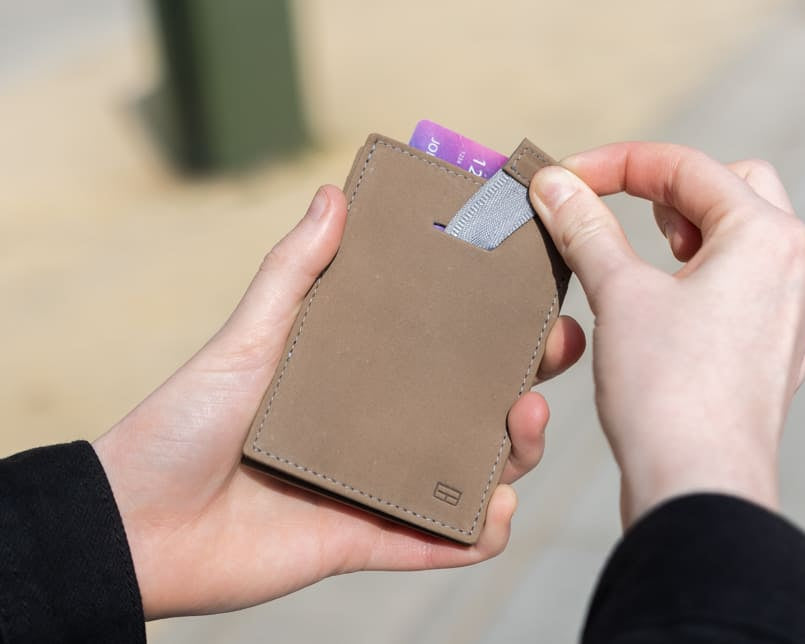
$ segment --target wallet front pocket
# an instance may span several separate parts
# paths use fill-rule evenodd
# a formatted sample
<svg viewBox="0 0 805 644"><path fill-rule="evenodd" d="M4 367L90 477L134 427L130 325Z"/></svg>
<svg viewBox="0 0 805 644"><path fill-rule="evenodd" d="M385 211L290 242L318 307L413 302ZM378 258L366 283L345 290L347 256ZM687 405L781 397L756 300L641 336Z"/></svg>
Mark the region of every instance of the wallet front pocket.
<svg viewBox="0 0 805 644"><path fill-rule="evenodd" d="M297 483L403 523L463 543L476 542L489 499L507 460L510 445L506 428L507 409L534 382L546 336L559 311L569 275L538 222L531 219L494 250L481 250L436 228L434 222L444 224L484 183L476 177L383 136L372 135L360 152L346 185L349 218L338 254L307 295L288 340L285 354L258 410L243 450L246 462Z"/></svg>

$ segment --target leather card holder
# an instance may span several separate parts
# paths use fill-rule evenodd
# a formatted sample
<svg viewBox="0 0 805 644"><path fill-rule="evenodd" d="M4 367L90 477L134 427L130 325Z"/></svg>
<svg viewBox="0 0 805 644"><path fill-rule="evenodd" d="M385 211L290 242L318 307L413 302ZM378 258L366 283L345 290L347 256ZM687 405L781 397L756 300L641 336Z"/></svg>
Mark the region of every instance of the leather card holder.
<svg viewBox="0 0 805 644"><path fill-rule="evenodd" d="M481 186L484 180L382 135L371 135L359 152L345 187L348 205L347 225L339 252L308 293L288 339L282 359L258 409L244 445L244 461L278 477L421 530L469 545L477 540L491 494L499 480L511 448L505 421L510 405L534 384L548 331L557 317L570 275L538 220L529 220L493 251L484 250L445 233L433 224L444 225ZM552 161L526 140L510 159L504 171L525 185L537 169Z"/></svg>

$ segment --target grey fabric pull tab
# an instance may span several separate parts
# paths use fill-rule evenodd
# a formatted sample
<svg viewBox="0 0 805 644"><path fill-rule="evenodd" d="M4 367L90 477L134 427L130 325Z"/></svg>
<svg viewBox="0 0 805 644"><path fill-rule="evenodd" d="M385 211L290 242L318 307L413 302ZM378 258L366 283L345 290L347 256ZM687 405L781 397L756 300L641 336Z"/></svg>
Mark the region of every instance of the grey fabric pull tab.
<svg viewBox="0 0 805 644"><path fill-rule="evenodd" d="M534 173L540 168L553 163L551 159L525 138L508 162L485 183L452 218L445 229L446 233L486 250L492 250L496 248L512 234L535 215L528 198L528 185Z"/></svg>

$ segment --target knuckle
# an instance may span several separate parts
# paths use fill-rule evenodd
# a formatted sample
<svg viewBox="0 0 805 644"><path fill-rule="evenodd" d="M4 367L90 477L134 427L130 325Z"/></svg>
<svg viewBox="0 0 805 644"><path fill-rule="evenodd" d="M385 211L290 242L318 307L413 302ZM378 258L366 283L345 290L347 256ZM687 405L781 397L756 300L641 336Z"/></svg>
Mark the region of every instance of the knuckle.
<svg viewBox="0 0 805 644"><path fill-rule="evenodd" d="M571 255L579 252L579 249L585 245L592 239L598 236L604 231L605 227L601 219L588 212L583 212L567 218L561 231L560 242L565 251Z"/></svg>
<svg viewBox="0 0 805 644"><path fill-rule="evenodd" d="M700 150L684 146L675 146L671 146L673 154L669 155L670 161L667 168L667 172L664 178L662 193L664 204L676 207L678 187L686 184L689 177L701 173L701 168L712 162L711 158Z"/></svg>
<svg viewBox="0 0 805 644"><path fill-rule="evenodd" d="M291 264L292 258L285 248L282 241L273 247L264 257L261 263L259 272L268 272L281 271L287 269Z"/></svg>
<svg viewBox="0 0 805 644"><path fill-rule="evenodd" d="M779 173L773 164L766 160L757 158L753 158L745 161L747 168L747 180L750 177L756 177L779 179Z"/></svg>

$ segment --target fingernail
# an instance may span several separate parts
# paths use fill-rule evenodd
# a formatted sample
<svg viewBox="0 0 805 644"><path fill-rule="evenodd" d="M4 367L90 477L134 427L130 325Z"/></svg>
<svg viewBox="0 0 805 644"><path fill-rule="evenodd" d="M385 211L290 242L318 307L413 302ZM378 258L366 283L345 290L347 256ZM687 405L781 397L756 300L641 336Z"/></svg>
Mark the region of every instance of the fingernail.
<svg viewBox="0 0 805 644"><path fill-rule="evenodd" d="M329 204L329 198L325 189L323 187L319 188L310 204L306 214L306 217L316 220L321 219L328 208Z"/></svg>
<svg viewBox="0 0 805 644"><path fill-rule="evenodd" d="M674 234L675 230L673 223L669 220L664 223L663 229L663 233L666 239L670 241L673 234Z"/></svg>
<svg viewBox="0 0 805 644"><path fill-rule="evenodd" d="M535 174L530 185L530 193L532 201L539 212L545 216L553 215L571 196L577 192L580 186L580 180L569 171L559 166L548 166Z"/></svg>

